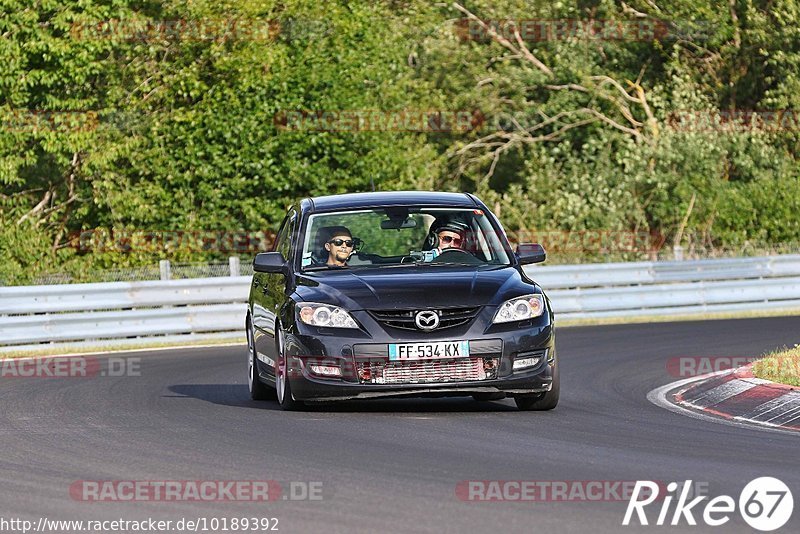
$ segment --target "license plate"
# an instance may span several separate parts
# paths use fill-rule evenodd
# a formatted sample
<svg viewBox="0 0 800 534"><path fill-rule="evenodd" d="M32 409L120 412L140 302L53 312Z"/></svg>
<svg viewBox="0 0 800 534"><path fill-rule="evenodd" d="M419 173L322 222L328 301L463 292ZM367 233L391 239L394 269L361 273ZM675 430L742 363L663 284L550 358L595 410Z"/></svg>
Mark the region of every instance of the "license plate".
<svg viewBox="0 0 800 534"><path fill-rule="evenodd" d="M397 344L389 344L389 357L390 361L406 360L426 360L469 357L469 341L455 341L453 342L419 343Z"/></svg>

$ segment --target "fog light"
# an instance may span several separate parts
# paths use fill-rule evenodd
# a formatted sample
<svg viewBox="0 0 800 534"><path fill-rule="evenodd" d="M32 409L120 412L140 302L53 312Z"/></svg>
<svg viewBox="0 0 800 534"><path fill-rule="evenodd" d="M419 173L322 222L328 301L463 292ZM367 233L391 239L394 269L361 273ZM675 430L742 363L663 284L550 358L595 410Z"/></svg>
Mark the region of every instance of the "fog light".
<svg viewBox="0 0 800 534"><path fill-rule="evenodd" d="M515 359L513 365L513 370L518 370L533 367L537 365L540 362L541 358L537 357L524 357L526 358Z"/></svg>
<svg viewBox="0 0 800 534"><path fill-rule="evenodd" d="M310 364L309 368L312 373L322 376L330 376L341 377L342 373L341 368L337 366L326 365Z"/></svg>

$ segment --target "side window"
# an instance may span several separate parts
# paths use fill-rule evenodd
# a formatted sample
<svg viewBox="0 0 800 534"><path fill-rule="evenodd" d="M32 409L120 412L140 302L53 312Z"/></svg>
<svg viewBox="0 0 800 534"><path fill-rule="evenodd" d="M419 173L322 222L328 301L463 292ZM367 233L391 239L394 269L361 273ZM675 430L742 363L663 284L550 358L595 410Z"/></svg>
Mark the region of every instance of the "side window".
<svg viewBox="0 0 800 534"><path fill-rule="evenodd" d="M282 222L280 226L277 234L273 243L271 251L278 251L282 241L284 240L287 232L288 223L290 215L291 214L287 214Z"/></svg>
<svg viewBox="0 0 800 534"><path fill-rule="evenodd" d="M296 219L296 214L294 210L291 210L287 215L283 222L276 239L275 251L281 252L286 260L291 260L292 244L292 239L295 232Z"/></svg>

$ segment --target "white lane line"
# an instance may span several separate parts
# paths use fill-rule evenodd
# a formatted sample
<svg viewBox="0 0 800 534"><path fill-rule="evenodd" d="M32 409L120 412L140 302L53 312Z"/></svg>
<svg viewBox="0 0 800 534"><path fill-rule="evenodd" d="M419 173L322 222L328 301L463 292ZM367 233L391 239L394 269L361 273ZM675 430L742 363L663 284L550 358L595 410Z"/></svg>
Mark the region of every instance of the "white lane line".
<svg viewBox="0 0 800 534"><path fill-rule="evenodd" d="M760 421L768 419L767 414L779 407L785 402L781 397L777 397L766 402L756 407L750 412L742 416L744 417Z"/></svg>
<svg viewBox="0 0 800 534"><path fill-rule="evenodd" d="M800 423L800 413L797 413L793 418L789 420L784 422L783 424L786 425L795 421L799 421Z"/></svg>
<svg viewBox="0 0 800 534"><path fill-rule="evenodd" d="M763 423L759 424L754 422L738 420L732 420L715 417L699 412L693 411L675 404L667 400L667 394L679 388L700 380L706 379L731 371L727 370L697 377L693 377L667 384L652 390L647 394L647 400L659 407L675 413L704 421L736 427L742 429L759 430L768 432L792 435L797 437L798 433L793 431L770 427Z"/></svg>
<svg viewBox="0 0 800 534"><path fill-rule="evenodd" d="M797 415L800 414L800 404L793 402L785 403L791 406L787 409L783 410L778 414L772 418L767 421L777 425L782 425L791 420Z"/></svg>
<svg viewBox="0 0 800 534"><path fill-rule="evenodd" d="M796 405L800 404L800 395L791 392L773 399L757 407L749 414L747 414L748 417L759 421L770 421L778 417L788 410L780 410L788 404L791 405ZM773 414L776 410L779 412L777 414Z"/></svg>

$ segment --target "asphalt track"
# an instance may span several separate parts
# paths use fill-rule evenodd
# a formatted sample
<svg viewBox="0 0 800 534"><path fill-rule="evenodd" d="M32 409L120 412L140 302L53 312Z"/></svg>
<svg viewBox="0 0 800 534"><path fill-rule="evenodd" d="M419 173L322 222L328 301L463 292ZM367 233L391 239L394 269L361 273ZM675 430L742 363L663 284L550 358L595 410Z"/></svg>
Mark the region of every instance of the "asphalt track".
<svg viewBox="0 0 800 534"><path fill-rule="evenodd" d="M745 483L760 476L778 476L794 491L795 513L781 532L800 532L800 436L715 424L667 411L646 401L648 391L678 379L667 372L667 359L680 356L746 356L800 342L800 317L570 328L557 331L562 381L561 404L549 413L518 412L510 400L479 404L469 399L378 400L314 408L306 412L281 412L273 402L253 402L247 397L245 347L202 348L129 354L141 359L141 376L78 378L8 378L0 380L0 518L99 519L278 517L279 532L753 532L737 514L726 526L621 527L627 502L469 502L456 498L456 484L466 480L626 481L641 479L702 482L712 496L724 494L737 498ZM77 480L222 480L314 481L323 483L322 500L254 502L84 502L70 498L69 486ZM648 508L651 524L659 510Z"/></svg>

